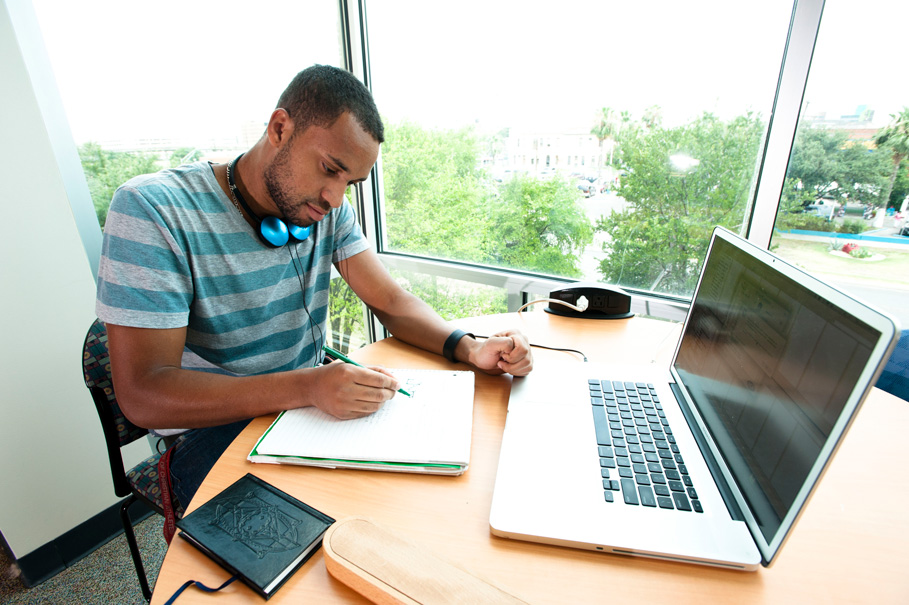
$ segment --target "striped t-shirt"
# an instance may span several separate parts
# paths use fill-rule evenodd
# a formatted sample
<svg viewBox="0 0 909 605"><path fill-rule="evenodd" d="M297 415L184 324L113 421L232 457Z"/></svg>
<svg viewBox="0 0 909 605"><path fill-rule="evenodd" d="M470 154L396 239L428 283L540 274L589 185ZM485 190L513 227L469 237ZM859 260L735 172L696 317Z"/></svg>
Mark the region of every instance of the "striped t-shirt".
<svg viewBox="0 0 909 605"><path fill-rule="evenodd" d="M183 368L243 375L261 374L312 366L321 358L317 351L325 341L331 265L365 250L369 246L347 201L314 225L308 239L278 248L266 247L220 187L209 164L201 162L132 179L116 191L106 220L98 279L96 313L104 323L147 328L188 328Z"/></svg>

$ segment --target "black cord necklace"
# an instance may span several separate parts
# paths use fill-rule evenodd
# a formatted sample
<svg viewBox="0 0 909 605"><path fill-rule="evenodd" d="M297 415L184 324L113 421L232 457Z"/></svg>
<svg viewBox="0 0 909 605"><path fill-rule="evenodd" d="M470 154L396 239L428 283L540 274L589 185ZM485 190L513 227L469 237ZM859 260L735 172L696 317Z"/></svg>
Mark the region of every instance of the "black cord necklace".
<svg viewBox="0 0 909 605"><path fill-rule="evenodd" d="M261 224L261 219L253 212L246 202L242 194L236 184L234 179L234 175L236 171L236 166L244 154L241 154L227 165L227 177L229 188L233 202L242 215L241 207L252 218Z"/></svg>

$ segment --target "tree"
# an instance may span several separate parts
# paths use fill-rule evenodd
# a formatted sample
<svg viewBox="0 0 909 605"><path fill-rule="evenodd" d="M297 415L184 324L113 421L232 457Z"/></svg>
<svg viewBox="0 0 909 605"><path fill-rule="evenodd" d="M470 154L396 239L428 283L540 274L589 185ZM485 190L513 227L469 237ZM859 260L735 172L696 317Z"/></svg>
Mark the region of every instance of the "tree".
<svg viewBox="0 0 909 605"><path fill-rule="evenodd" d="M496 184L479 166L480 154L496 144L495 140L478 138L472 129L450 130L428 130L408 122L386 123L386 141L383 145L381 160L388 247L395 251L477 263L512 267L565 276L580 276L580 253L592 240L592 227L580 204L580 194L572 185L559 179L541 180L519 176L504 184ZM420 297L446 319L506 311L506 298L498 288L487 289L441 277L395 272L393 277L407 290ZM333 283L330 298L333 337L341 350L346 350L347 343L339 340L340 336L360 329L362 322L362 305L344 285Z"/></svg>
<svg viewBox="0 0 909 605"><path fill-rule="evenodd" d="M898 172L898 176L896 177L890 197L889 205L900 211L903 203L909 196L909 159L905 159L902 163Z"/></svg>
<svg viewBox="0 0 909 605"><path fill-rule="evenodd" d="M181 165L191 163L202 159L203 155L202 151L197 148L182 147L173 151L169 159L169 164L170 168L175 168Z"/></svg>
<svg viewBox="0 0 909 605"><path fill-rule="evenodd" d="M622 123L621 116L612 109L608 107L604 107L600 111L596 121L594 125L591 129L591 133L597 137L601 151L606 140L610 141L609 162L610 167L613 163L613 155L615 148L615 141L620 131Z"/></svg>
<svg viewBox="0 0 909 605"><path fill-rule="evenodd" d="M745 209L748 203L764 125L759 116L751 113L724 122L707 112L687 125L665 130L657 123L651 128L636 128L637 137L619 145L619 159L625 171L619 191L627 205L623 212L615 212L597 221L596 229L608 235L603 247L606 256L600 262L599 269L604 281L667 293L689 295L693 290L713 227L720 225L738 231L744 220Z"/></svg>
<svg viewBox="0 0 909 605"><path fill-rule="evenodd" d="M890 197L894 187L901 164L909 155L909 107L905 107L899 114L891 114L891 123L877 132L873 140L878 147L890 150L892 157L892 169L890 173L889 183L882 198L884 207L891 203Z"/></svg>
<svg viewBox="0 0 909 605"><path fill-rule="evenodd" d="M105 150L98 144L89 142L79 147L79 155L97 216L100 224L103 228L112 197L118 187L133 177L138 175L151 173L157 171L156 157L144 154L135 154Z"/></svg>
<svg viewBox="0 0 909 605"><path fill-rule="evenodd" d="M386 140L382 153L382 163L389 247L398 251L477 263L509 266L565 276L578 276L580 251L592 240L592 228L579 203L580 195L572 185L558 179L542 181L519 176L500 186L478 167L480 154L488 142L479 139L471 128L452 131L430 131L405 122L386 125Z"/></svg>
<svg viewBox="0 0 909 605"><path fill-rule="evenodd" d="M331 279L329 290L329 324L330 334L325 336L326 340L331 339L331 347L343 353L348 353L354 340L365 344L365 335L362 304L347 282L340 278Z"/></svg>
<svg viewBox="0 0 909 605"><path fill-rule="evenodd" d="M799 127L790 162L787 178L802 187L804 205L810 204L818 197L826 197L838 200L842 203L854 201L878 205L882 203L881 191L885 185L886 159L882 154L869 150L864 145L849 143L847 131L812 128L803 122Z"/></svg>
<svg viewBox="0 0 909 605"><path fill-rule="evenodd" d="M485 258L483 247L489 227L487 177L478 169L479 144L472 129L441 131L425 130L412 123L386 124L386 139L382 151L382 168L388 242L389 249L479 263Z"/></svg>
<svg viewBox="0 0 909 605"><path fill-rule="evenodd" d="M507 298L504 292L496 288L485 288L474 283L466 283L432 274L393 272L395 279L404 289L417 295L447 321L464 317L503 313L507 311Z"/></svg>
<svg viewBox="0 0 909 605"><path fill-rule="evenodd" d="M581 276L580 255L593 240L593 228L582 207L577 189L561 179L543 180L528 176L516 176L503 185L499 201L495 203L491 214L495 227L487 244L490 264L569 277Z"/></svg>

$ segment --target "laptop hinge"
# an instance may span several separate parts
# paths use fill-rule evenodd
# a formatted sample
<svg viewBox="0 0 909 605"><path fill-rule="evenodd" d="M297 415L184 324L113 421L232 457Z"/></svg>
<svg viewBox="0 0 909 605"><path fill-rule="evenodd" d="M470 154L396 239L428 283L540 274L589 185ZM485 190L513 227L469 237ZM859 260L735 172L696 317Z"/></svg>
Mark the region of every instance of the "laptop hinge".
<svg viewBox="0 0 909 605"><path fill-rule="evenodd" d="M673 381L670 385L678 402L680 402L680 408L701 451L704 455L704 459L712 475L732 519L740 521L746 521L741 511L726 480L712 455L706 440L687 405L681 404L686 401L681 388Z"/></svg>

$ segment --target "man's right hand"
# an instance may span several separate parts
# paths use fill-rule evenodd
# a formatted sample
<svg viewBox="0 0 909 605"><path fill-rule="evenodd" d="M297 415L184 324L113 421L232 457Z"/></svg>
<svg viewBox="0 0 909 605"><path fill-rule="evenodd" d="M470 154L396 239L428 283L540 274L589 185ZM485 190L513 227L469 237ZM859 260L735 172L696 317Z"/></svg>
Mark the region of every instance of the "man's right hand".
<svg viewBox="0 0 909 605"><path fill-rule="evenodd" d="M399 383L391 373L379 367L366 368L339 362L316 368L241 377L181 369L181 359L186 339L186 329L142 329L107 324L113 377L121 409L132 422L143 427L164 429L215 426L302 406L315 406L333 416L344 419L366 416L380 409L383 403L395 395Z"/></svg>
<svg viewBox="0 0 909 605"><path fill-rule="evenodd" d="M319 374L316 384L316 391L311 399L314 406L327 413L340 419L351 419L366 416L379 410L386 401L394 397L400 385L396 378L388 371L378 366L362 367L338 361L316 369Z"/></svg>

